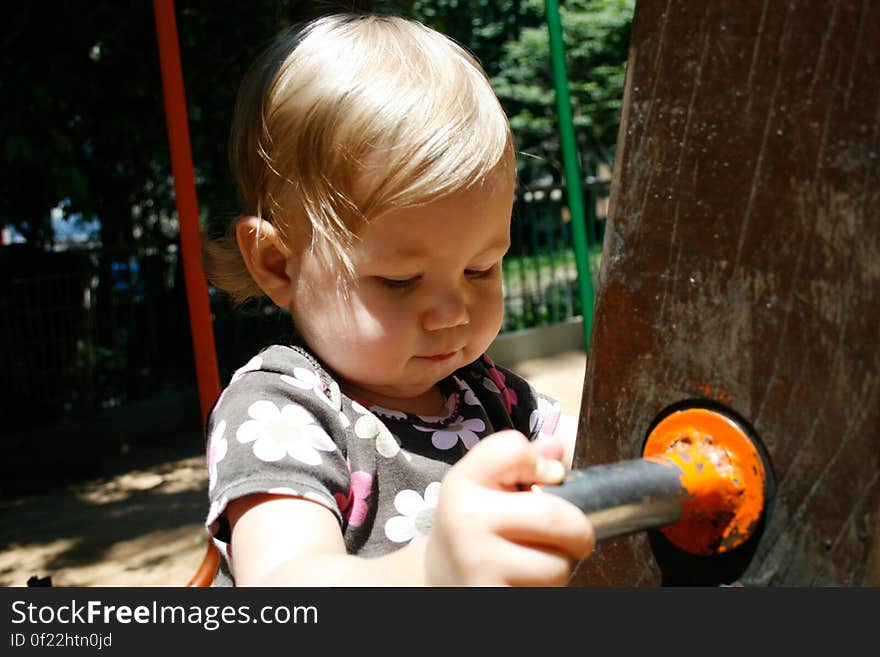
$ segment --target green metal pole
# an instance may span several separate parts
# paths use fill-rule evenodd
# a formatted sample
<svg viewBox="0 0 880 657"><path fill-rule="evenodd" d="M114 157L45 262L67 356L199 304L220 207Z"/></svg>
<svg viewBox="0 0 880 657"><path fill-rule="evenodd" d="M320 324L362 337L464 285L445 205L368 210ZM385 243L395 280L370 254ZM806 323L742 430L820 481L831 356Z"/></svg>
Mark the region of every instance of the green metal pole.
<svg viewBox="0 0 880 657"><path fill-rule="evenodd" d="M589 264L588 246L581 179L577 153L562 31L558 0L545 0L552 69L555 87L560 138L561 143L569 209L571 214L580 299L582 308L585 351L588 348L593 320L594 291Z"/></svg>

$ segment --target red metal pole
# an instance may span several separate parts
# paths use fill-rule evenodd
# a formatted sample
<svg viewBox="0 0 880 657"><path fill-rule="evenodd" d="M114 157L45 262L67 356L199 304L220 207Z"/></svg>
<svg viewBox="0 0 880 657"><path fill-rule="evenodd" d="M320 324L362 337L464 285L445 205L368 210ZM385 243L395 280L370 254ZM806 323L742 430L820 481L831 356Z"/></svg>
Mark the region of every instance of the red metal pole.
<svg viewBox="0 0 880 657"><path fill-rule="evenodd" d="M153 5L157 31L166 118L179 223L180 241L202 415L203 422L220 392L219 375L206 279L201 262L201 246L199 216L194 177L182 72L173 0L154 0Z"/></svg>

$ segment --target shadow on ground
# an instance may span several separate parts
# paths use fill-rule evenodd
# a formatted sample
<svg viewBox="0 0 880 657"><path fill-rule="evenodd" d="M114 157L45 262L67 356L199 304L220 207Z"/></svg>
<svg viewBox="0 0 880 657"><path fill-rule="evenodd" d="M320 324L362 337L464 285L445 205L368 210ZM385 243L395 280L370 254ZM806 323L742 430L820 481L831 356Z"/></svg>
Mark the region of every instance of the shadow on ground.
<svg viewBox="0 0 880 657"><path fill-rule="evenodd" d="M0 586L25 586L30 576L51 577L54 586L181 586L186 584L197 568L205 549L206 539L201 523L207 510L206 475L203 456L200 451L163 448L140 450L136 457L120 458L117 467L105 467L106 475L86 482L71 484L43 493L0 500Z"/></svg>

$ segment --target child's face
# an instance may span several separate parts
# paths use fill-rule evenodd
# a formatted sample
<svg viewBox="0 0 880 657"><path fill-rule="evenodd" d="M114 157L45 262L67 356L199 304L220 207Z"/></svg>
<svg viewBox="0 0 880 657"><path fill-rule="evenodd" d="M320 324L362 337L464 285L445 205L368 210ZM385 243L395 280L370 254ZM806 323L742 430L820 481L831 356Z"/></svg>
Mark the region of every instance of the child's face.
<svg viewBox="0 0 880 657"><path fill-rule="evenodd" d="M307 343L342 380L343 386L356 398L379 405L424 414L437 412L435 383L480 356L499 332L503 315L501 260L508 248L513 194L513 180L496 174L481 188L455 194L427 205L395 210L363 228L351 253L357 283L348 290L348 298L340 293L338 277L318 258L305 256L296 271L289 272L293 281L293 321Z"/></svg>

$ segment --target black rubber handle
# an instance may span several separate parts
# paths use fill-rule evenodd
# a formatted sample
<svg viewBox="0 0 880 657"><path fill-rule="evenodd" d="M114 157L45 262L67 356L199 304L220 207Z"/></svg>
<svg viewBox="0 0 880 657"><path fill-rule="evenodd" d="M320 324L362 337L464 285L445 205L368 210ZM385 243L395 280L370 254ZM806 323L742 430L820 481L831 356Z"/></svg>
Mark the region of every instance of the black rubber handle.
<svg viewBox="0 0 880 657"><path fill-rule="evenodd" d="M673 464L666 465L645 459L636 459L610 464L593 466L569 472L560 485L538 487L541 491L560 496L579 507L591 520L598 540L676 523L681 515L681 500L688 496L681 483L681 470Z"/></svg>

